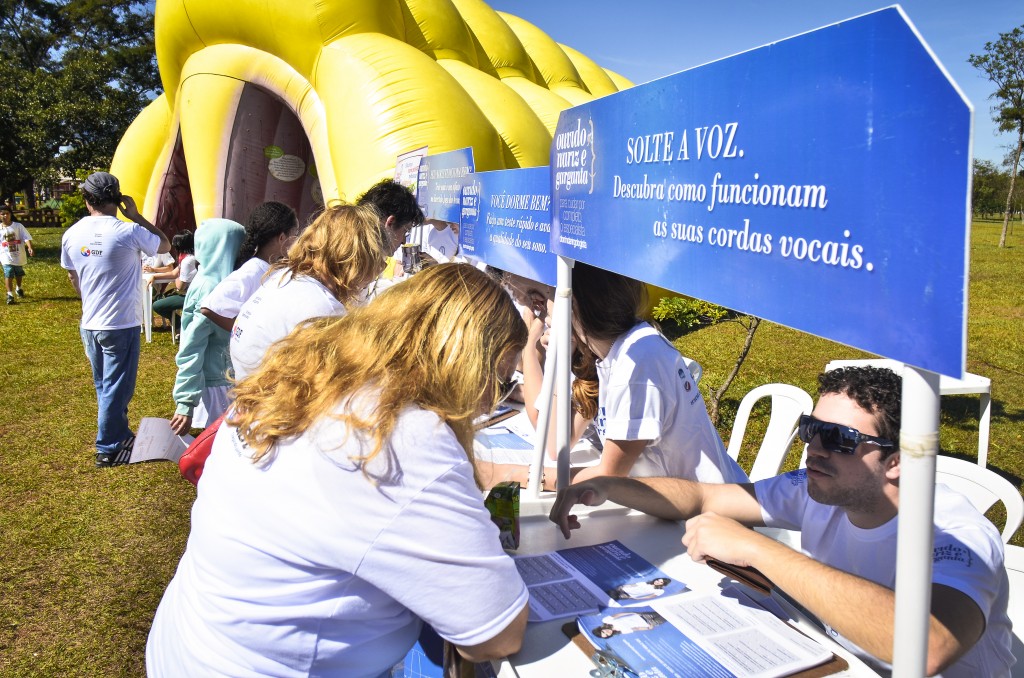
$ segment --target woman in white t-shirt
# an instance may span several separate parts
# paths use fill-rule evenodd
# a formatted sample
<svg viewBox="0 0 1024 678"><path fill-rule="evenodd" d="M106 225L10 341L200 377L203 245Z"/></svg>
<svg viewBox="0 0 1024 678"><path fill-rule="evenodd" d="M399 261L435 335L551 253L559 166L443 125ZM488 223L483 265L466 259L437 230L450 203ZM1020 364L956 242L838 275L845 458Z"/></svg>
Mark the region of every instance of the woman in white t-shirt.
<svg viewBox="0 0 1024 678"><path fill-rule="evenodd" d="M283 258L302 231L295 210L281 202L269 201L256 206L251 213L245 227L245 237L235 263L235 270L222 281L202 302L201 314L229 333L242 306L262 284L264 276L272 264Z"/></svg>
<svg viewBox="0 0 1024 678"><path fill-rule="evenodd" d="M317 317L343 315L348 307L362 303L365 288L383 272L387 253L387 240L377 211L370 206L336 205L327 208L299 237L288 251L287 257L272 265L261 286L242 306L231 333L230 354L236 380L240 381L257 368L270 345L283 338L301 322Z"/></svg>
<svg viewBox="0 0 1024 678"><path fill-rule="evenodd" d="M154 274L152 285L152 290L155 295L162 295L169 281L159 280L157 274L168 273L174 270L176 266L174 257L169 252L156 254L152 256L142 255L142 272Z"/></svg>
<svg viewBox="0 0 1024 678"><path fill-rule="evenodd" d="M577 262L573 270L573 330L574 340L572 402L574 415L571 446L592 428L600 454L597 465L572 469L574 483L594 476L677 477L706 482L747 482L747 476L729 455L707 413L706 406L682 355L658 330L638 317L646 305L646 288L643 283L614 273ZM522 318L530 323L530 339L524 354L524 394L531 403L539 392L542 375L537 347L544 329L543 321L524 313ZM528 480L528 467L502 464L480 465L481 473L488 483L514 479L525 486ZM544 477L545 488L553 489L553 478Z"/></svg>
<svg viewBox="0 0 1024 678"><path fill-rule="evenodd" d="M187 230L173 236L171 243L173 248L178 252L179 260L178 265L170 271L163 273L158 273L154 278L154 282L165 280L173 280L174 289L161 298L154 301L153 306L153 312L163 318L166 323L170 323L173 312L183 310L185 298L188 288L198 271L198 265L194 252L194 235L192 231Z"/></svg>
<svg viewBox="0 0 1024 678"><path fill-rule="evenodd" d="M298 329L272 349L261 367L236 387L236 400L216 438L199 483L187 548L156 612L147 645L147 673L152 678L207 675L376 677L383 675L412 648L424 621L472 662L501 657L518 650L527 618L527 590L512 560L503 552L471 465L474 418L496 406L527 338L526 329L506 293L488 276L469 265L447 264L429 268L344 317L323 318Z"/></svg>
<svg viewBox="0 0 1024 678"><path fill-rule="evenodd" d="M578 471L573 482L600 475L630 476L671 476L706 482L746 482L747 476L729 455L707 413L705 404L682 355L656 328L638 318L646 302L646 288L641 282L579 262L573 269L573 328L578 352L573 362L573 399L579 422L592 420L603 444L599 464Z"/></svg>

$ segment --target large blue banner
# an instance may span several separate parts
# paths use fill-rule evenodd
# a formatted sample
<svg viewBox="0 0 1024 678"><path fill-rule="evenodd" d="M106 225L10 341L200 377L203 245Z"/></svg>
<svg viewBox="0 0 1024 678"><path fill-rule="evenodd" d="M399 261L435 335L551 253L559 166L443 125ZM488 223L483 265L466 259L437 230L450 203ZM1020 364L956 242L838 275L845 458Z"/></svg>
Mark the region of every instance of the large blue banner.
<svg viewBox="0 0 1024 678"><path fill-rule="evenodd" d="M472 147L423 157L419 162L417 200L427 219L435 219L458 224L461 210L461 196L462 178L474 171Z"/></svg>
<svg viewBox="0 0 1024 678"><path fill-rule="evenodd" d="M550 167L538 167L477 173L466 177L463 188L461 227L459 236L461 251L490 265L554 287L556 283L556 258L549 250L551 226Z"/></svg>
<svg viewBox="0 0 1024 678"><path fill-rule="evenodd" d="M559 254L956 378L964 369L971 108L897 7L889 8L696 68L562 112L552 146L553 223L551 248Z"/></svg>

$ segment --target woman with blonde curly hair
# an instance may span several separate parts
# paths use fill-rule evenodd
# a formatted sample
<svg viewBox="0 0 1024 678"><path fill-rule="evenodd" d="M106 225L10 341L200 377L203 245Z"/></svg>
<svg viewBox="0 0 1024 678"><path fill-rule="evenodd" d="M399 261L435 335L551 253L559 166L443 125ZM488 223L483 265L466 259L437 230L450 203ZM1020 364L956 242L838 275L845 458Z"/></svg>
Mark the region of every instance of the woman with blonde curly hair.
<svg viewBox="0 0 1024 678"><path fill-rule="evenodd" d="M321 318L302 326L272 348L262 366L236 388L236 400L217 436L200 482L187 549L157 611L147 646L148 676L233 675L295 675L380 676L405 655L419 635L422 619L473 662L517 652L527 620L527 590L511 559L502 551L497 530L485 509L472 462L473 419L500 403L528 334L509 297L493 279L467 264L433 266L341 318Z"/></svg>
<svg viewBox="0 0 1024 678"><path fill-rule="evenodd" d="M261 287L243 305L237 316L230 340L230 354L236 380L240 381L257 367L271 344L285 336L302 321L317 317L343 315L349 307L362 303L365 289L383 271L388 253L386 235L382 228L379 214L370 206L334 205L325 209L289 248L287 256L271 266Z"/></svg>

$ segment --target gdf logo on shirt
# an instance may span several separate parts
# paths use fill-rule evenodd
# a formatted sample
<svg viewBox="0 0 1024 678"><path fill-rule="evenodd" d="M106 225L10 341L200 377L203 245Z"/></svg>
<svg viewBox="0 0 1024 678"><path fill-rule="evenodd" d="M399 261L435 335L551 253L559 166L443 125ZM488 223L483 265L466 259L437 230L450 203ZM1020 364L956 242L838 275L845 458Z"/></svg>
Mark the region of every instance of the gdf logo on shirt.
<svg viewBox="0 0 1024 678"><path fill-rule="evenodd" d="M91 255L91 251L88 247L84 246L79 250L82 255L87 257Z"/></svg>

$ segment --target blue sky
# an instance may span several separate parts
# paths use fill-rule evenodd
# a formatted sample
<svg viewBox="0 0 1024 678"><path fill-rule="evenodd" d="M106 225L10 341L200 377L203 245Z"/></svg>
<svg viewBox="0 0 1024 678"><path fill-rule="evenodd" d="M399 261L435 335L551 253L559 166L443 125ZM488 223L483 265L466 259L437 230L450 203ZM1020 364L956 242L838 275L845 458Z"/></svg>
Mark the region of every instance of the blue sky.
<svg viewBox="0 0 1024 678"><path fill-rule="evenodd" d="M644 0L489 0L490 7L516 15L534 24L557 41L577 49L604 67L617 72L639 84L893 4L876 0ZM996 135L990 112L992 84L966 61L970 53L981 54L987 41L997 41L999 34L1024 24L1024 1L1012 0L905 0L901 6L944 67L974 106L974 156L1000 164L1006 152L1004 147L1016 140L1009 134Z"/></svg>

